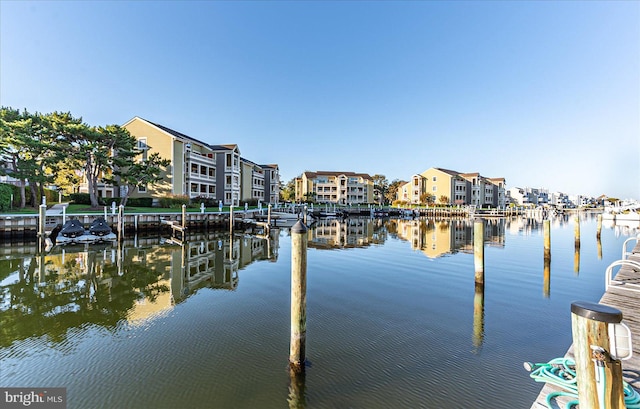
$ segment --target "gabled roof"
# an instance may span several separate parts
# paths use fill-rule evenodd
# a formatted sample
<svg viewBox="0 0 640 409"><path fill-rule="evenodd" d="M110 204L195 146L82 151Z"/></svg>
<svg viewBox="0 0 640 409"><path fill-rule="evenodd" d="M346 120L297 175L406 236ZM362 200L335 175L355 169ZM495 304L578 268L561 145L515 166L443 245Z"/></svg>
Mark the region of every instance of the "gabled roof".
<svg viewBox="0 0 640 409"><path fill-rule="evenodd" d="M176 138L188 140L213 150L221 151L222 150L232 150L237 149L238 153L240 153L240 151L237 144L212 145L208 143L199 140L190 136L174 130L170 128L160 124L136 116L132 120L128 121L125 125L134 120L137 119L141 120L155 127Z"/></svg>
<svg viewBox="0 0 640 409"><path fill-rule="evenodd" d="M459 172L452 170L441 168L436 167L435 169L450 175L451 176L457 176L461 173Z"/></svg>
<svg viewBox="0 0 640 409"><path fill-rule="evenodd" d="M319 171L313 172L309 171L305 171L304 174L309 178L313 178L319 176L338 176L343 175L349 177L349 176L354 177L360 177L369 180L373 180L369 174L363 173L359 173L348 171Z"/></svg>

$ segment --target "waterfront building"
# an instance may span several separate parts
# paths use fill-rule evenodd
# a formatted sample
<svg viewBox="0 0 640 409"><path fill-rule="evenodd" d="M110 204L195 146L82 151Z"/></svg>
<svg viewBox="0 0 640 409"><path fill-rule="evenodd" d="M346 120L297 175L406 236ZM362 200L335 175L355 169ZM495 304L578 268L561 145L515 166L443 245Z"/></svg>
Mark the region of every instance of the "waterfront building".
<svg viewBox="0 0 640 409"><path fill-rule="evenodd" d="M296 201L302 201L311 200L317 203L328 203L345 205L373 203L374 199L374 185L372 177L366 173L347 172L320 171L312 172L306 171L299 177L295 179L295 197Z"/></svg>
<svg viewBox="0 0 640 409"><path fill-rule="evenodd" d="M279 188L280 190L279 168L277 164L260 165L242 157L240 158L241 166L241 184L240 201L259 201L274 204L279 202Z"/></svg>
<svg viewBox="0 0 640 409"><path fill-rule="evenodd" d="M171 163L163 173L161 182L153 186L139 186L133 197L159 197L169 195L184 195L190 198L203 198L221 201L225 205L239 206L241 200L256 199L277 203L279 182L278 165L258 165L242 157L237 144L212 145L159 124L137 117L135 117L123 125L137 140L143 159L152 152L158 152L162 158L170 159Z"/></svg>
<svg viewBox="0 0 640 409"><path fill-rule="evenodd" d="M540 188L532 188L526 187L524 188L514 187L509 189L509 195L511 202L517 205L522 206L543 206L549 204L549 195L548 190Z"/></svg>
<svg viewBox="0 0 640 409"><path fill-rule="evenodd" d="M410 181L399 187L396 198L400 201L411 204L424 204L426 196L430 194L433 203L439 203L457 205L474 205L478 207L495 207L504 208L506 204L506 182L504 178L486 178L477 173L462 173L452 170L433 167L411 177Z"/></svg>

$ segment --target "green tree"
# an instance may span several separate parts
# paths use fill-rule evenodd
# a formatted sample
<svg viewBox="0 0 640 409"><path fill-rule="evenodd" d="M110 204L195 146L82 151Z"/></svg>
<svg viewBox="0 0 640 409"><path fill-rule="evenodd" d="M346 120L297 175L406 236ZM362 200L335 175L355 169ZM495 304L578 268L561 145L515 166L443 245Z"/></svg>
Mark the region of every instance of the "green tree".
<svg viewBox="0 0 640 409"><path fill-rule="evenodd" d="M123 191L121 204L125 206L130 195L136 191L141 186L150 186L162 180L161 172L171 163L170 160L161 158L158 152L154 152L145 160L137 160L132 156L126 156L127 162L120 162L117 168L115 168L110 176L104 178L106 182L116 186L124 187Z"/></svg>
<svg viewBox="0 0 640 409"><path fill-rule="evenodd" d="M396 179L391 182L391 183L388 187L387 191L384 196L387 200L387 203L393 203L396 199L397 192L400 186L401 186L408 182Z"/></svg>
<svg viewBox="0 0 640 409"><path fill-rule="evenodd" d="M49 117L51 128L60 144L61 152L65 152L71 168L81 169L86 180L90 199L91 207L98 207L98 183L110 178L111 172L115 169L126 168L138 153L136 149L136 139L125 129L117 125L108 125L104 127L92 127L82 122L82 118L75 118L69 113L61 113L53 112Z"/></svg>
<svg viewBox="0 0 640 409"><path fill-rule="evenodd" d="M379 204L383 204L384 200L385 200L385 196L389 187L389 182L385 176L380 174L376 174L372 176L374 186L374 190L379 193L378 197L379 201Z"/></svg>
<svg viewBox="0 0 640 409"><path fill-rule="evenodd" d="M280 189L280 197L281 201L291 201L291 202L295 201L295 187L296 183L295 182L297 178L301 177L301 175L297 176L299 177L295 177L288 182L287 183L284 187L285 188Z"/></svg>
<svg viewBox="0 0 640 409"><path fill-rule="evenodd" d="M10 108L1 107L0 112L0 161L9 166L2 169L2 174L9 174L19 182L21 201L20 207L24 208L26 204L26 196L25 191L27 184L31 190L31 205L35 206L39 197L44 196L44 186L53 181L52 165L56 162L55 140L52 139L47 131L47 125L45 117L39 113L31 114L25 110L21 112Z"/></svg>
<svg viewBox="0 0 640 409"><path fill-rule="evenodd" d="M435 196L429 193L423 193L420 195L420 199L421 203L428 205L432 205L435 201Z"/></svg>

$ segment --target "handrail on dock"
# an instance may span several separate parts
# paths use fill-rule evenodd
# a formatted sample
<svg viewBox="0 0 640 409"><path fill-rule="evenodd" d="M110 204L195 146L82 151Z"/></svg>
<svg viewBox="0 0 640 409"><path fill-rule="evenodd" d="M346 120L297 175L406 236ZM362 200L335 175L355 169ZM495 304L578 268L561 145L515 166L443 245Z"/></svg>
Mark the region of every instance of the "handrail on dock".
<svg viewBox="0 0 640 409"><path fill-rule="evenodd" d="M605 277L605 290L610 290L608 289L615 286L615 287L632 291L636 291L640 292L640 284L635 283L628 280L618 279L613 278L614 274L613 271L615 267L622 267L624 266L631 267L632 272L637 272L640 279L640 262L635 261L626 259L615 261L608 266L606 270Z"/></svg>
<svg viewBox="0 0 640 409"><path fill-rule="evenodd" d="M629 255L633 254L633 251L627 251L627 244L633 241L637 243L640 241L640 233L639 235L635 237L631 237L625 240L622 246L622 258L623 260L627 259Z"/></svg>

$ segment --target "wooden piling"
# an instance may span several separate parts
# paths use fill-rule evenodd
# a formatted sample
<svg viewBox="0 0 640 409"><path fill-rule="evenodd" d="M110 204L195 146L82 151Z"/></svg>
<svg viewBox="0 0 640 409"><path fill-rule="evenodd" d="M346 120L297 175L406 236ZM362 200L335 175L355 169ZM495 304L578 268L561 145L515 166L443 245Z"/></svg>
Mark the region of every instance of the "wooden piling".
<svg viewBox="0 0 640 409"><path fill-rule="evenodd" d="M124 206L120 205L118 211L118 240L120 241L124 239Z"/></svg>
<svg viewBox="0 0 640 409"><path fill-rule="evenodd" d="M551 253L551 249L550 228L550 220L544 220L543 224L544 244L544 258L545 260L549 259L550 261Z"/></svg>
<svg viewBox="0 0 640 409"><path fill-rule="evenodd" d="M307 227L299 220L291 229L292 252L291 267L291 319L290 354L289 359L290 367L296 371L304 371L306 336L306 281L307 259Z"/></svg>
<svg viewBox="0 0 640 409"><path fill-rule="evenodd" d="M39 243L39 249L41 252L44 251L45 247L46 231L45 233L46 219L46 210L47 206L43 202L39 207L38 231L37 235Z"/></svg>
<svg viewBox="0 0 640 409"><path fill-rule="evenodd" d="M269 203L268 207L267 222L270 227L271 224L271 213L272 205L270 204Z"/></svg>
<svg viewBox="0 0 640 409"><path fill-rule="evenodd" d="M597 229L596 236L598 240L601 238L602 222L603 218L602 214L598 214L600 215L597 215Z"/></svg>
<svg viewBox="0 0 640 409"><path fill-rule="evenodd" d="M574 220L574 226L575 244L575 248L578 249L580 248L580 221L579 216L576 215L575 219Z"/></svg>
<svg viewBox="0 0 640 409"><path fill-rule="evenodd" d="M613 409L624 409L625 407L622 379L622 370L620 361L610 357L609 324L616 324L622 322L622 313L618 309L605 305L586 302L575 302L571 304L572 320L573 347L576 367L576 374L580 407L588 408ZM605 406L601 406L598 396L598 384L596 380L596 371L595 366L601 357L603 361L605 377L601 381L606 382L606 388L601 388L604 393L602 400ZM598 353L594 346L604 349L604 355Z"/></svg>
<svg viewBox="0 0 640 409"><path fill-rule="evenodd" d="M484 285L484 224L483 220L476 220L474 223L474 256L475 276L475 280L476 284L480 284Z"/></svg>
<svg viewBox="0 0 640 409"><path fill-rule="evenodd" d="M234 221L233 206L232 204L230 207L230 218L229 229L231 236L233 233Z"/></svg>

